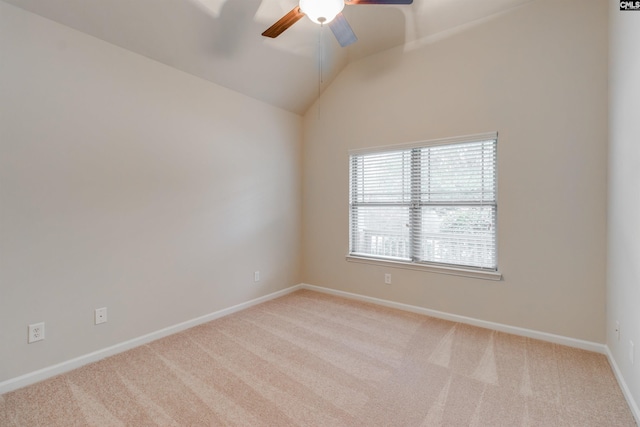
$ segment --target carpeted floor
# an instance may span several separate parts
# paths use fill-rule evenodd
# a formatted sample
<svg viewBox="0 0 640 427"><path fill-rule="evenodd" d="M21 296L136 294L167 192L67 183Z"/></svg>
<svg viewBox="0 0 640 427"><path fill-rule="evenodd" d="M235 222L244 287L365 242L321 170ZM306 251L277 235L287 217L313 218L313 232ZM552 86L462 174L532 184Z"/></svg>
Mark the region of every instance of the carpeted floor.
<svg viewBox="0 0 640 427"><path fill-rule="evenodd" d="M280 426L635 426L634 420L604 355L340 298L305 290L300 291L135 349L26 388L0 396L0 426L194 426L199 425Z"/></svg>

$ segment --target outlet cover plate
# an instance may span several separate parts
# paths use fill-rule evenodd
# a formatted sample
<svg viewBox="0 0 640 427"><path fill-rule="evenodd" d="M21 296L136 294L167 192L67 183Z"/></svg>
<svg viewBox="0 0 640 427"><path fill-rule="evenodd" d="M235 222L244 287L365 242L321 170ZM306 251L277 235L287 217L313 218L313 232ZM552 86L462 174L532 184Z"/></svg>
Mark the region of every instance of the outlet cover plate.
<svg viewBox="0 0 640 427"><path fill-rule="evenodd" d="M28 325L28 343L32 343L46 339L45 338L45 325L44 321L39 323Z"/></svg>

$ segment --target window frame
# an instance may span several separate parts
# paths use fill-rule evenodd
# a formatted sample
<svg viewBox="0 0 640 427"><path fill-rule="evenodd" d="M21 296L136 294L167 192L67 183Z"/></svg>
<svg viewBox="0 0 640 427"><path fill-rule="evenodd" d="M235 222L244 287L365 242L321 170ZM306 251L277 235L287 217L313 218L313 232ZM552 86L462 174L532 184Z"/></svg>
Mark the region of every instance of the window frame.
<svg viewBox="0 0 640 427"><path fill-rule="evenodd" d="M501 280L502 276L498 268L498 170L497 164L498 136L497 132L477 134L392 145L367 148L354 149L348 150L349 189L348 198L348 248L346 260L350 262L378 265L468 277L490 280ZM495 245L495 262L496 268L477 267L427 261L406 260L402 258L396 259L389 257L380 258L375 256L357 253L351 253L353 236L352 221L352 207L351 202L354 198L354 189L352 183L353 173L357 173L352 167L352 156L400 151L414 150L411 156L416 152L414 149L428 148L440 145L447 145L485 141L495 139L495 203L495 221L494 225ZM417 226L416 215L410 214L411 227L409 232L414 235ZM413 195L412 197L409 210L415 208ZM411 192L416 191L412 187ZM410 242L415 241L411 237ZM411 185L416 184L413 180Z"/></svg>

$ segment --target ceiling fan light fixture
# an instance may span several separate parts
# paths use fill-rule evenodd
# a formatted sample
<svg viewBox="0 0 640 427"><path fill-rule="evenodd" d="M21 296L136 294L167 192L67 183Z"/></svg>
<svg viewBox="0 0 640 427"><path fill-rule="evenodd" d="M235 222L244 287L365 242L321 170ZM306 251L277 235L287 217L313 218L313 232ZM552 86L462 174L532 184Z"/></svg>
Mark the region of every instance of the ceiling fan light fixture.
<svg viewBox="0 0 640 427"><path fill-rule="evenodd" d="M300 10L314 22L320 24L325 24L331 22L343 9L345 5L344 0L300 0L299 4Z"/></svg>

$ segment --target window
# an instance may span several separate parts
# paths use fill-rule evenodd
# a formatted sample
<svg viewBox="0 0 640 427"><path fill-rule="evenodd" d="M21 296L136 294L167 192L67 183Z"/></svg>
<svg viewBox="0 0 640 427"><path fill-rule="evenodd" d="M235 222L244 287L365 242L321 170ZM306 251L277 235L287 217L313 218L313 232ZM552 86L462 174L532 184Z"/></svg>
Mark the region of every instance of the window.
<svg viewBox="0 0 640 427"><path fill-rule="evenodd" d="M497 271L496 241L496 165L497 133L419 143L375 150L359 150L350 152L350 242L349 257L384 260L420 265L492 271Z"/></svg>

